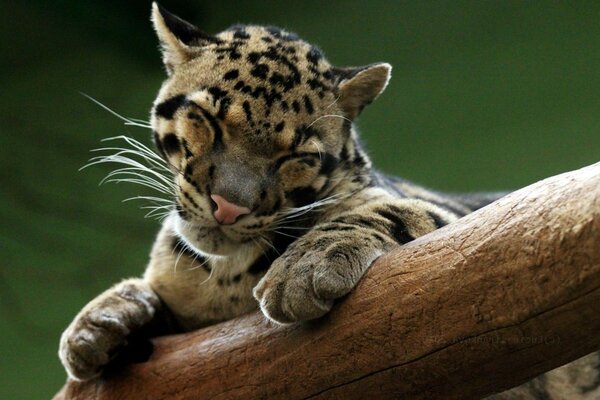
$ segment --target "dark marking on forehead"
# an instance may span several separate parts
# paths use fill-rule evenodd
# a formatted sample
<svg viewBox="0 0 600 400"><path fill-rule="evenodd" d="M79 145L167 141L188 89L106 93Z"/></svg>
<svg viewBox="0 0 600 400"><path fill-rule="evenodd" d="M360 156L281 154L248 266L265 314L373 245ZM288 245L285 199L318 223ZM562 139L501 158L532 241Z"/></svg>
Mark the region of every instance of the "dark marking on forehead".
<svg viewBox="0 0 600 400"><path fill-rule="evenodd" d="M309 86L312 90L320 89L322 90L326 90L329 88L325 85L319 80L315 78L310 78L312 79L307 80L307 82Z"/></svg>
<svg viewBox="0 0 600 400"><path fill-rule="evenodd" d="M299 40L299 37L294 33L285 32L279 28L272 26L268 26L264 29L276 38L281 40L284 41L295 41Z"/></svg>
<svg viewBox="0 0 600 400"><path fill-rule="evenodd" d="M250 104L247 100L245 100L242 105L244 111L246 115L246 119L248 122L252 122L252 114Z"/></svg>
<svg viewBox="0 0 600 400"><path fill-rule="evenodd" d="M239 70L235 69L232 69L223 75L223 79L226 80L232 80L238 78L239 74Z"/></svg>
<svg viewBox="0 0 600 400"><path fill-rule="evenodd" d="M306 57L309 62L313 64L317 64L318 62L323 56L321 52L317 47L311 46L310 50L307 52Z"/></svg>
<svg viewBox="0 0 600 400"><path fill-rule="evenodd" d="M182 94L174 96L158 104L155 108L155 115L167 119L172 119L176 111L186 103L186 96Z"/></svg>
<svg viewBox="0 0 600 400"><path fill-rule="evenodd" d="M237 82L234 87L234 90L238 90L242 89L245 85L245 82L242 80L241 80Z"/></svg>
<svg viewBox="0 0 600 400"><path fill-rule="evenodd" d="M245 40L250 38L250 36L247 32L245 26L241 25L235 25L228 29L234 31L234 33L233 38L238 39Z"/></svg>
<svg viewBox="0 0 600 400"><path fill-rule="evenodd" d="M264 80L266 78L269 71L269 67L265 64L261 64L254 65L254 68L250 71L251 75Z"/></svg>
<svg viewBox="0 0 600 400"><path fill-rule="evenodd" d="M292 107L295 113L299 113L300 111L300 105L298 101L296 100L295 99L292 103Z"/></svg>
<svg viewBox="0 0 600 400"><path fill-rule="evenodd" d="M228 92L216 86L215 86L208 88L208 92L213 96L213 105L216 105L216 102L227 95L229 93Z"/></svg>
<svg viewBox="0 0 600 400"><path fill-rule="evenodd" d="M257 52L252 52L248 54L247 58L250 63L255 64L258 62L261 57L261 54Z"/></svg>
<svg viewBox="0 0 600 400"><path fill-rule="evenodd" d="M239 45L235 44L230 46L224 47L222 47L215 49L215 52L220 53L227 53L230 59L232 60L236 60L241 58L241 54L238 49L238 46Z"/></svg>
<svg viewBox="0 0 600 400"><path fill-rule="evenodd" d="M308 113L309 114L313 114L314 110L313 105L310 99L307 95L304 95L303 100L304 98L304 103L306 110Z"/></svg>
<svg viewBox="0 0 600 400"><path fill-rule="evenodd" d="M279 133L280 132L282 131L285 125L285 123L284 121L280 121L275 127L275 132Z"/></svg>

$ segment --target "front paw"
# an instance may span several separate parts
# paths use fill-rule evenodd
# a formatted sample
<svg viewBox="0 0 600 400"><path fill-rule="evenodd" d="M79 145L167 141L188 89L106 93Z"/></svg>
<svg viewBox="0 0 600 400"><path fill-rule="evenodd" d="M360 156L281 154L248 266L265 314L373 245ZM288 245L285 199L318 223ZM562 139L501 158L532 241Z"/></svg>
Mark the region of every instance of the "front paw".
<svg viewBox="0 0 600 400"><path fill-rule="evenodd" d="M343 296L351 291L375 257L369 248L361 249L351 244L326 244L318 245L306 243L301 241L275 260L267 273L254 289L254 296L259 302L261 309L268 318L279 323L288 323L318 318L324 315L331 309L334 300Z"/></svg>
<svg viewBox="0 0 600 400"><path fill-rule="evenodd" d="M111 359L119 348L127 345L127 337L133 332L149 322L155 314L160 302L156 294L143 283L136 281L126 281L109 290L85 307L61 336L59 356L70 377L77 380L87 380L99 375L102 369Z"/></svg>

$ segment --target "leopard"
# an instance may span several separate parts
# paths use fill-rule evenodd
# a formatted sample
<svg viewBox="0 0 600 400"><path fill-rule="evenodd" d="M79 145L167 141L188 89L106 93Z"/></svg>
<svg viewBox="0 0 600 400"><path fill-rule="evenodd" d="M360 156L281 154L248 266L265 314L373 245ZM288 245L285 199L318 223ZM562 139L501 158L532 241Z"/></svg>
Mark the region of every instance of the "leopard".
<svg viewBox="0 0 600 400"><path fill-rule="evenodd" d="M336 67L328 62L321 50L288 31L271 26L235 25L212 36L153 2L151 19L159 40L166 77L153 104L149 124L155 149L129 138L124 138L132 147L95 161L124 163L126 167L113 173L129 174L129 180L158 190L168 198L159 198L164 215L144 276L123 280L94 299L81 310L61 336L58 355L70 379L84 381L100 376L105 368L143 336L191 331L258 310L276 324L290 324L317 319L327 314L336 303L351 292L374 261L391 250L446 225L502 197L506 192L459 194L442 193L375 170L361 142L355 122L365 107L381 96L391 78L391 64L382 62L356 67ZM152 169L129 157L132 153L142 157Z"/></svg>

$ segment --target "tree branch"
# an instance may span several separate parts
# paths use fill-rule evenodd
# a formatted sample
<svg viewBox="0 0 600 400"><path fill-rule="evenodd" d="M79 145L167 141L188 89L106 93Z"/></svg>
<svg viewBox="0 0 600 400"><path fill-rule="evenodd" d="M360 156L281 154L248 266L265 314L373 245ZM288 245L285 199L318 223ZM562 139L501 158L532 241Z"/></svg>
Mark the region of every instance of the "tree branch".
<svg viewBox="0 0 600 400"><path fill-rule="evenodd" d="M516 192L448 226L408 244L378 259L354 291L320 321L281 327L265 320L259 312L193 332L154 339L155 351L148 362L132 365L115 375L84 383L69 382L54 399L217 399L240 398L326 399L399 398L422 399L474 399L518 385L537 375L600 348L600 163L550 178Z"/></svg>

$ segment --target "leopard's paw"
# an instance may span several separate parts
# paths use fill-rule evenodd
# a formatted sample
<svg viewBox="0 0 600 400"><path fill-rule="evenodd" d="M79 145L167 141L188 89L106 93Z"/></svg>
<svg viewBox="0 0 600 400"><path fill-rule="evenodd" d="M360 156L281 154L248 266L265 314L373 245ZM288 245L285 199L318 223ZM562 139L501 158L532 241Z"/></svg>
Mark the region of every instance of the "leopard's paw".
<svg viewBox="0 0 600 400"><path fill-rule="evenodd" d="M298 248L288 250L274 262L267 273L254 289L254 296L259 302L261 309L268 318L279 323L288 323L318 318L324 315L331 309L334 300L347 294L352 290L370 263L362 257L356 255L354 249L334 244L327 246L314 246L305 252Z"/></svg>
<svg viewBox="0 0 600 400"><path fill-rule="evenodd" d="M96 377L101 373L102 369L111 359L119 348L127 344L127 337L133 332L149 322L155 314L160 302L155 293L144 285L137 282L130 283L126 281L109 290L85 307L61 336L59 351L59 356L67 372L71 378L82 381Z"/></svg>

